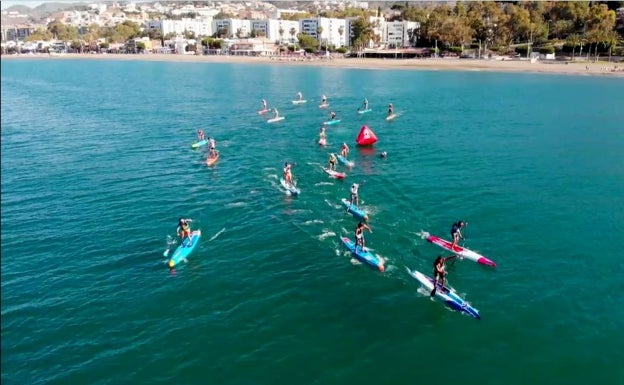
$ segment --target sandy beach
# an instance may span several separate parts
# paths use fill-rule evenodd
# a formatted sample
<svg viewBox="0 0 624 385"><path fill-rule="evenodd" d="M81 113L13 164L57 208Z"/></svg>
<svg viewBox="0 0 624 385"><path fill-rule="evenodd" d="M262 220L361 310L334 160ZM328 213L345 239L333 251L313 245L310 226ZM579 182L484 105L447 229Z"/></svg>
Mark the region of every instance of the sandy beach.
<svg viewBox="0 0 624 385"><path fill-rule="evenodd" d="M407 70L425 70L519 72L577 75L590 76L609 76L624 77L624 64L601 62L596 63L580 62L576 63L556 62L551 63L542 61L532 63L528 60L482 60L449 58L399 59L343 58L321 59L317 58L311 59L296 57L261 57L222 55L187 55L165 54L63 54L57 55L37 54L35 55L3 55L1 60L127 60L181 62L263 64L319 66L344 68Z"/></svg>

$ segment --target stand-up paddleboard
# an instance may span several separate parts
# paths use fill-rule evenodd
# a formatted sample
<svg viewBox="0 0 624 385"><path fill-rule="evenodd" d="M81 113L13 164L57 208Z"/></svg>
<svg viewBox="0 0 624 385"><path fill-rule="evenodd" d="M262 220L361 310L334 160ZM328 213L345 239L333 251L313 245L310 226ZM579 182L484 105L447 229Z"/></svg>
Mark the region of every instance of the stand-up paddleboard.
<svg viewBox="0 0 624 385"><path fill-rule="evenodd" d="M329 103L323 103L318 106L318 107L322 109L324 109L328 107L329 105Z"/></svg>
<svg viewBox="0 0 624 385"><path fill-rule="evenodd" d="M220 157L220 153L218 152L215 153L217 154L213 157L210 157L206 159L206 164L207 166L211 166L215 164L219 158Z"/></svg>
<svg viewBox="0 0 624 385"><path fill-rule="evenodd" d="M336 172L338 171L333 170L329 170L329 169L322 166L321 167L324 171L326 173L331 177L337 179L343 179L347 176L346 173Z"/></svg>
<svg viewBox="0 0 624 385"><path fill-rule="evenodd" d="M347 237L342 237L341 239L344 245L357 259L371 267L382 272L386 271L385 270L385 261L373 254L366 248L362 249L359 245L356 252L355 247L355 243Z"/></svg>
<svg viewBox="0 0 624 385"><path fill-rule="evenodd" d="M295 105L297 105L307 103L307 100L294 100L291 102Z"/></svg>
<svg viewBox="0 0 624 385"><path fill-rule="evenodd" d="M261 115L265 114L271 110L267 108L268 109L263 109L256 112L260 115Z"/></svg>
<svg viewBox="0 0 624 385"><path fill-rule="evenodd" d="M388 121L390 121L396 118L397 116L397 114L392 114L386 117L387 122Z"/></svg>
<svg viewBox="0 0 624 385"><path fill-rule="evenodd" d="M199 242L201 234L201 230L196 230L191 233L190 240L188 237L183 240L182 245L178 246L171 257L168 262L168 267L172 268L179 263L187 258Z"/></svg>
<svg viewBox="0 0 624 385"><path fill-rule="evenodd" d="M449 307L453 309L467 314L477 319L481 319L478 310L474 308L467 302L463 299L453 290L445 286L441 286L438 282L435 296L443 302ZM431 278L415 270L411 271L406 267L409 274L415 279L420 282L422 286L430 292L433 290L434 280Z"/></svg>
<svg viewBox="0 0 624 385"><path fill-rule="evenodd" d="M358 109L358 113L361 114L363 114L368 113L372 111L373 110L369 108L367 109Z"/></svg>
<svg viewBox="0 0 624 385"><path fill-rule="evenodd" d="M280 117L274 118L267 120L267 123L273 123L281 121L285 119L286 118L282 116L278 116Z"/></svg>
<svg viewBox="0 0 624 385"><path fill-rule="evenodd" d="M475 252L460 246L456 245L452 248L452 242L442 239L436 236L433 236L426 232L419 233L419 235L427 241L454 253L459 256L467 259L471 260L480 264L489 266L496 267L496 263L493 261Z"/></svg>
<svg viewBox="0 0 624 385"><path fill-rule="evenodd" d="M288 183L282 178L280 178L280 182L284 189L292 195L299 195L300 193L300 189L299 189L295 186Z"/></svg>
<svg viewBox="0 0 624 385"><path fill-rule="evenodd" d="M343 205L347 210L351 214L358 219L366 221L368 221L369 218L367 213L363 210L354 204L352 206L350 201L344 198L341 201Z"/></svg>
<svg viewBox="0 0 624 385"><path fill-rule="evenodd" d="M205 140L198 141L192 144L191 147L195 149L207 144L209 141L207 139L203 139Z"/></svg>
<svg viewBox="0 0 624 385"><path fill-rule="evenodd" d="M337 155L337 157L338 161L346 166L351 167L353 167L355 162L347 160L346 158L340 155Z"/></svg>
<svg viewBox="0 0 624 385"><path fill-rule="evenodd" d="M336 120L332 120L326 121L323 123L326 125L334 125L339 123L342 121L339 119L334 119Z"/></svg>
<svg viewBox="0 0 624 385"><path fill-rule="evenodd" d="M321 146L325 146L326 144L326 139L322 138L324 139L319 139L318 144Z"/></svg>

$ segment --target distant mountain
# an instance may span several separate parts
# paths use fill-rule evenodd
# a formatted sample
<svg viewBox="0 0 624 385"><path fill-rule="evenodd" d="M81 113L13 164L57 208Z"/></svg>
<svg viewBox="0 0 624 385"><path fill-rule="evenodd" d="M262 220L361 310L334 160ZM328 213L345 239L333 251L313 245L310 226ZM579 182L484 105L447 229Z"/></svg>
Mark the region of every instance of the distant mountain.
<svg viewBox="0 0 624 385"><path fill-rule="evenodd" d="M3 9L3 11L12 12L17 12L20 14L29 15L32 10L30 7L23 5L15 5L8 7L5 9Z"/></svg>

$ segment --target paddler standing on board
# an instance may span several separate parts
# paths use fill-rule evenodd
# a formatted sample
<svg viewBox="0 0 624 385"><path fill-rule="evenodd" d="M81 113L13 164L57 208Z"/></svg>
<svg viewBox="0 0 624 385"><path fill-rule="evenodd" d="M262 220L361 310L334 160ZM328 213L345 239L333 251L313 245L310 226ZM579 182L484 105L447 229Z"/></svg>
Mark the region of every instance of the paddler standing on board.
<svg viewBox="0 0 624 385"><path fill-rule="evenodd" d="M452 252L459 241L459 240L464 238L461 232L461 229L465 226L463 225L467 224L462 221L460 219L457 223L453 223L451 230L451 236L453 240L452 246L451 247Z"/></svg>
<svg viewBox="0 0 624 385"><path fill-rule="evenodd" d="M391 102L388 106L388 117L392 116L394 113L394 108L392 103Z"/></svg>
<svg viewBox="0 0 624 385"><path fill-rule="evenodd" d="M326 105L327 103L327 99L326 95L323 94L322 97L321 105Z"/></svg>
<svg viewBox="0 0 624 385"><path fill-rule="evenodd" d="M190 240L187 246L191 246L191 231L189 223L193 221L191 219L179 218L179 223L177 228L177 232L179 235L181 239L181 241L182 245L186 237Z"/></svg>
<svg viewBox="0 0 624 385"><path fill-rule="evenodd" d="M302 101L303 99L302 93L300 92L297 93L298 99L298 101Z"/></svg>
<svg viewBox="0 0 624 385"><path fill-rule="evenodd" d="M264 99L261 100L262 106L262 110L265 111L263 110L268 110L267 105L267 101Z"/></svg>
<svg viewBox="0 0 624 385"><path fill-rule="evenodd" d="M359 206L359 199L358 192L359 186L357 183L353 183L350 189L350 205L348 209L347 207L347 212L351 207L355 202L356 207Z"/></svg>
<svg viewBox="0 0 624 385"><path fill-rule="evenodd" d="M334 120L336 117L336 113L333 111L331 111L329 115L330 116L330 120Z"/></svg>
<svg viewBox="0 0 624 385"><path fill-rule="evenodd" d="M274 110L274 119L277 119L279 117L279 113L277 109L275 107Z"/></svg>
<svg viewBox="0 0 624 385"><path fill-rule="evenodd" d="M355 245L354 252L358 252L357 251L358 244L359 245L361 249L359 250L364 251L365 246L364 233L364 229L367 229L371 234L372 232L371 228L362 222L359 222L355 230L355 238L356 240Z"/></svg>
<svg viewBox="0 0 624 385"><path fill-rule="evenodd" d="M287 162L286 161L283 171L283 176L286 183L292 186L294 186L293 182L292 171L291 172L292 166Z"/></svg>
<svg viewBox="0 0 624 385"><path fill-rule="evenodd" d="M369 103L367 99L368 98L364 98L363 107L362 111L363 109L364 111L369 109Z"/></svg>
<svg viewBox="0 0 624 385"><path fill-rule="evenodd" d="M326 125L324 124L320 127L319 134L319 141L323 141L326 140Z"/></svg>
<svg viewBox="0 0 624 385"><path fill-rule="evenodd" d="M209 158L213 159L216 155L216 143L214 138L211 137L208 139L209 143Z"/></svg>
<svg viewBox="0 0 624 385"><path fill-rule="evenodd" d="M329 157L329 165L328 169L331 170L335 170L336 168L337 158L335 154L333 153L331 153Z"/></svg>
<svg viewBox="0 0 624 385"><path fill-rule="evenodd" d="M445 270L445 262L450 259L456 258L456 254L445 258L439 255L435 260L433 265L434 269L433 270L434 280L433 285L433 289L430 294L431 298L435 295L437 287L437 283L441 283L440 284L443 288L445 284L445 275L447 274Z"/></svg>
<svg viewBox="0 0 624 385"><path fill-rule="evenodd" d="M205 138L203 130L199 129L197 130L198 140L199 141L203 141Z"/></svg>
<svg viewBox="0 0 624 385"><path fill-rule="evenodd" d="M345 143L343 143L341 149L340 155L344 158L347 159L349 152L349 148L347 144Z"/></svg>

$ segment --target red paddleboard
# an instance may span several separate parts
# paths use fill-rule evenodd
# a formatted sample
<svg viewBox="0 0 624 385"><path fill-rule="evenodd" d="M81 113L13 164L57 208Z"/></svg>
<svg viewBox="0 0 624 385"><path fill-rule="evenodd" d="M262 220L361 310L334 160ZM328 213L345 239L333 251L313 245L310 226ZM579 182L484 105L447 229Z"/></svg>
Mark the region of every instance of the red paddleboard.
<svg viewBox="0 0 624 385"><path fill-rule="evenodd" d="M427 241L454 253L461 257L463 257L478 263L481 264L496 267L496 263L481 255L475 252L457 245L453 247L452 242L445 240L435 236L430 235L425 237Z"/></svg>
<svg viewBox="0 0 624 385"><path fill-rule="evenodd" d="M265 109L257 111L258 114L261 115L262 115L270 111L270 109Z"/></svg>
<svg viewBox="0 0 624 385"><path fill-rule="evenodd" d="M346 173L344 173L338 172L334 170L330 170L326 168L321 166L326 173L331 177L337 179L343 179L346 177Z"/></svg>
<svg viewBox="0 0 624 385"><path fill-rule="evenodd" d="M215 164L219 158L219 153L217 152L215 157L209 158L206 159L206 164L207 166L211 166Z"/></svg>
<svg viewBox="0 0 624 385"><path fill-rule="evenodd" d="M321 146L325 146L326 144L326 139L319 139L318 144Z"/></svg>
<svg viewBox="0 0 624 385"><path fill-rule="evenodd" d="M360 131L356 139L356 142L358 146L370 146L377 142L377 138L373 131L368 127L365 125L363 126L362 126Z"/></svg>

